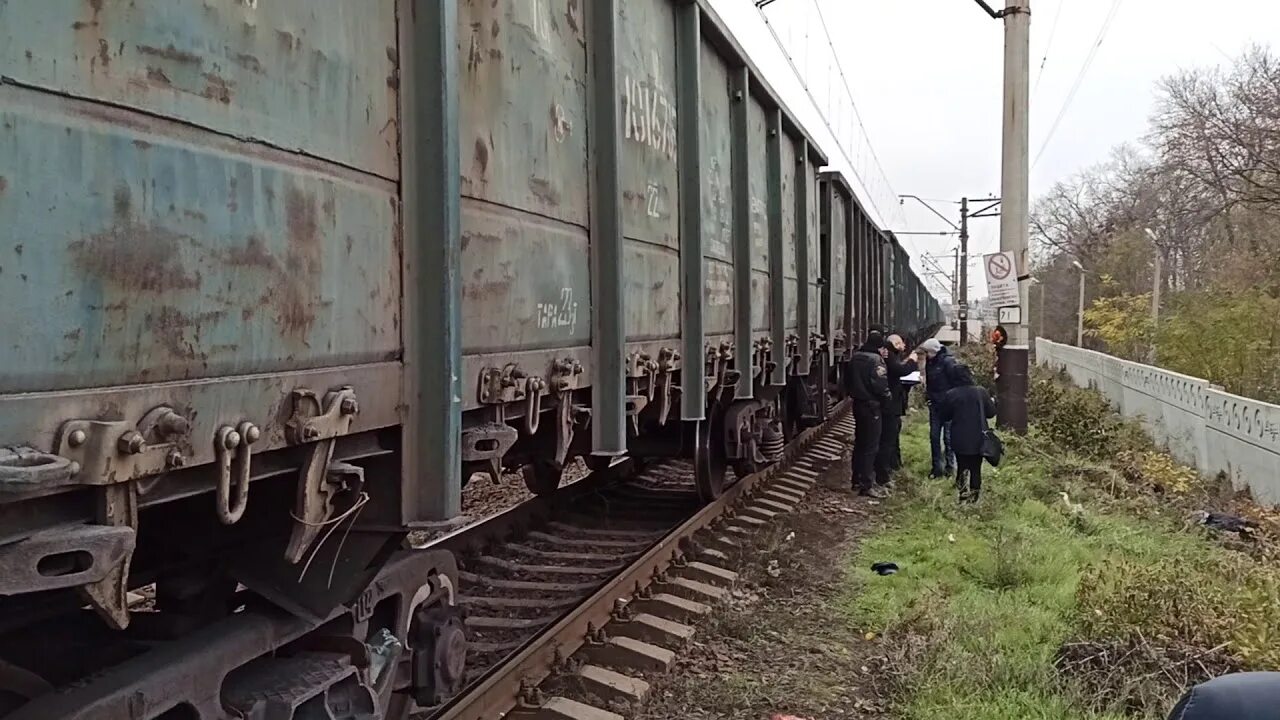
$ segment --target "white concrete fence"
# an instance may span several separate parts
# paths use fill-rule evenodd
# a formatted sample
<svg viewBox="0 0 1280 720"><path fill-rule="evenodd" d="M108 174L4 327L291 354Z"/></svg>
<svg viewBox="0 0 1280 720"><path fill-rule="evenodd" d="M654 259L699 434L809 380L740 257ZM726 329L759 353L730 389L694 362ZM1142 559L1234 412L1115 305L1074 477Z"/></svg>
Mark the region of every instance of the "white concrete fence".
<svg viewBox="0 0 1280 720"><path fill-rule="evenodd" d="M1037 364L1065 370L1077 386L1094 388L1106 396L1122 415L1139 420L1159 445L1166 446L1174 457L1210 476L1224 471L1237 489L1247 488L1259 503L1280 506L1280 406L1230 394L1205 380L1042 339L1036 339Z"/></svg>

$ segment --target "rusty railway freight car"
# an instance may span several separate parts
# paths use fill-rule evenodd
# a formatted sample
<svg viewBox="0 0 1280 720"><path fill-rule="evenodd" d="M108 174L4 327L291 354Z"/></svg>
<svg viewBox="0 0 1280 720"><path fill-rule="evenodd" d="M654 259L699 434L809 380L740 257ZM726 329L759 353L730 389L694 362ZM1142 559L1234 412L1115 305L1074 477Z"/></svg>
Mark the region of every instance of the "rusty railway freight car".
<svg viewBox="0 0 1280 720"><path fill-rule="evenodd" d="M728 464L742 472L770 459L787 433L825 414L831 352L827 342L879 320L920 331L938 320L895 243L867 220L842 177L817 175L824 158L703 1L641 0L52 0L0 3L0 291L7 342L0 352L0 718L402 717L457 692L467 647L454 599L457 567L449 551L402 549L408 529L448 527L471 472L523 466L535 491L553 488L568 457L673 454L696 456L700 491L714 497Z"/></svg>

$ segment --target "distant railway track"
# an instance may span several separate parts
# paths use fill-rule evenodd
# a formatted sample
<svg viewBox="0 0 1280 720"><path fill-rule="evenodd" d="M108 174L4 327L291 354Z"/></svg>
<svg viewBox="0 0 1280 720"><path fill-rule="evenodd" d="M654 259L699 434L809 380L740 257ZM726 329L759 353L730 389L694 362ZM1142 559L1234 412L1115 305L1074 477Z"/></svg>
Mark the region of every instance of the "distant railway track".
<svg viewBox="0 0 1280 720"><path fill-rule="evenodd" d="M688 624L726 594L737 575L729 568L742 539L801 502L806 490L837 460L853 422L844 404L823 425L807 430L788 446L781 461L730 486L716 502L698 506L691 465L680 461L658 462L629 476L599 472L555 494L531 501L438 541L458 553L460 568L459 604L465 608L469 644L466 689L448 704L414 716L434 720L490 719L514 711L545 717L607 717L590 713L640 697L647 686L638 676L667 668L693 629ZM592 700L592 706L558 693L565 689Z"/></svg>

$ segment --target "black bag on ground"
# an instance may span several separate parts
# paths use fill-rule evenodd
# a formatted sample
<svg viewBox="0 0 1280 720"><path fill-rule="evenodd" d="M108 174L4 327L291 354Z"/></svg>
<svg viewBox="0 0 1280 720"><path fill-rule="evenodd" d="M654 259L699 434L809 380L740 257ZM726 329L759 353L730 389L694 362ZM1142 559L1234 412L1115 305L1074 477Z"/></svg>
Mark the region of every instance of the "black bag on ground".
<svg viewBox="0 0 1280 720"><path fill-rule="evenodd" d="M991 429L985 429L982 448L982 457L986 459L993 467L998 467L1004 451L1002 439Z"/></svg>

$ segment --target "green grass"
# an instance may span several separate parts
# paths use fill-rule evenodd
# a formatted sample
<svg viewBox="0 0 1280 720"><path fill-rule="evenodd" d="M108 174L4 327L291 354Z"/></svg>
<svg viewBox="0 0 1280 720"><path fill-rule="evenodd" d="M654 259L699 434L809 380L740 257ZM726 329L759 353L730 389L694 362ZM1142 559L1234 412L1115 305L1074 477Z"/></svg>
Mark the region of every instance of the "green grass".
<svg viewBox="0 0 1280 720"><path fill-rule="evenodd" d="M1221 588L1226 581L1212 570L1230 553L1169 521L1135 516L1108 507L1080 477L1062 471L1064 457L1045 451L1034 435L1027 439L1006 437L1008 452L1000 468L984 467L983 501L977 506L957 506L952 482L924 478L929 466L928 429L920 412L904 430L902 448L910 478L898 484L904 489L884 508L891 519L884 530L865 540L849 563L842 608L857 629L882 633L887 652L896 653L909 674L899 709L902 717L920 720L1007 720L1125 717L1087 710L1079 689L1056 672L1053 663L1061 645L1082 633L1077 592L1089 569L1133 564L1144 566L1176 561L1192 567L1185 582ZM875 561L895 561L902 571L883 578L868 570ZM1064 491L1086 506L1083 516L1072 514L1057 493Z"/></svg>

